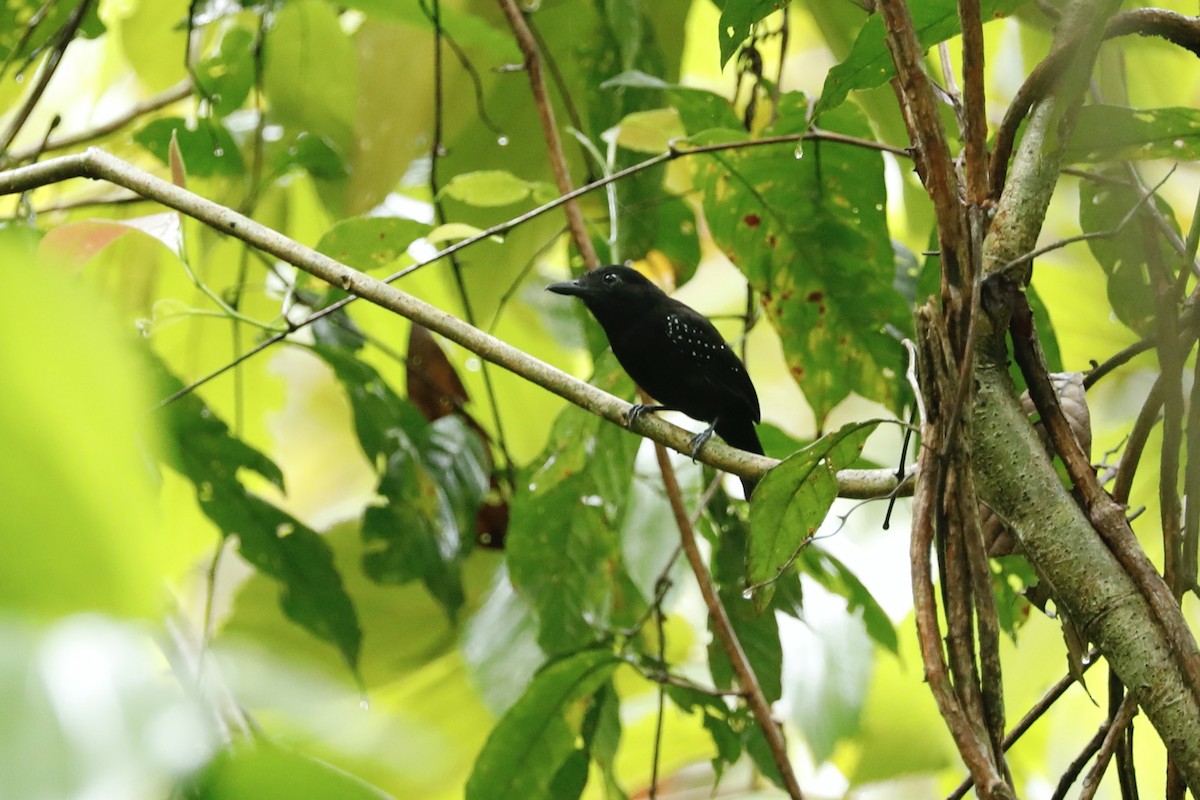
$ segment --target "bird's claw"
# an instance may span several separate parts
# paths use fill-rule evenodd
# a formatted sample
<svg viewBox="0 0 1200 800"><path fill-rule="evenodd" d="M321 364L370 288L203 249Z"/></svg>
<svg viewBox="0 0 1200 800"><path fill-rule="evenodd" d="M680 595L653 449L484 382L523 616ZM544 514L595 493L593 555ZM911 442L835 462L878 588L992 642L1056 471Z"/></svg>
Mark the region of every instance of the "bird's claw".
<svg viewBox="0 0 1200 800"><path fill-rule="evenodd" d="M662 407L660 406L640 403L633 405L627 413L625 424L626 428L631 428L640 417L646 413L654 413Z"/></svg>
<svg viewBox="0 0 1200 800"><path fill-rule="evenodd" d="M697 461L700 450L712 436L714 431L714 426L709 426L708 428L692 437L689 442L690 450L690 454L694 464Z"/></svg>

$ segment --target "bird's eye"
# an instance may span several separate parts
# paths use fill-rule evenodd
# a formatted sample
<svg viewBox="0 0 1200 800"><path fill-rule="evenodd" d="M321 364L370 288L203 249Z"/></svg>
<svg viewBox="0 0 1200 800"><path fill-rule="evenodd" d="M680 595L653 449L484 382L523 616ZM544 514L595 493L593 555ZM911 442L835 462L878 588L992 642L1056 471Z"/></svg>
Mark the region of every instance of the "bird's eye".
<svg viewBox="0 0 1200 800"><path fill-rule="evenodd" d="M612 284L618 282L618 277L616 273L609 272L611 273L606 273L603 277L603 281L608 284Z"/></svg>

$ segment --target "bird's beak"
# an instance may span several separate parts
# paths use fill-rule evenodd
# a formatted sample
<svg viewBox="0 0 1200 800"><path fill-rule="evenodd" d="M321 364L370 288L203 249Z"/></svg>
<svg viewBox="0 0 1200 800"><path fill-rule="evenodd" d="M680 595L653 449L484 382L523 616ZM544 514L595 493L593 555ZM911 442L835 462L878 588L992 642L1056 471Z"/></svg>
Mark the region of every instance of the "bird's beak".
<svg viewBox="0 0 1200 800"><path fill-rule="evenodd" d="M563 295L584 296L585 290L578 280L570 280L551 284L546 287L547 291Z"/></svg>

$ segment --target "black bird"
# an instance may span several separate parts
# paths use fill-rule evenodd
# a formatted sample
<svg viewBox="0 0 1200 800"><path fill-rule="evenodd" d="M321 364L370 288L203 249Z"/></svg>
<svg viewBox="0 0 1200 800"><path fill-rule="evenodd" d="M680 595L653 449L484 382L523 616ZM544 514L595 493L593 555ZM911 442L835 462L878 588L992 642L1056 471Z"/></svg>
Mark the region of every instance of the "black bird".
<svg viewBox="0 0 1200 800"><path fill-rule="evenodd" d="M579 297L604 329L616 358L633 380L661 406L636 405L630 414L630 423L646 411L674 410L710 424L707 429L692 439L693 458L715 430L729 445L758 454L764 453L753 425L761 420L758 396L744 366L709 320L688 306L672 298L636 270L622 266L605 266L586 273L575 280L552 284L546 288L555 293ZM742 479L748 499L757 481Z"/></svg>

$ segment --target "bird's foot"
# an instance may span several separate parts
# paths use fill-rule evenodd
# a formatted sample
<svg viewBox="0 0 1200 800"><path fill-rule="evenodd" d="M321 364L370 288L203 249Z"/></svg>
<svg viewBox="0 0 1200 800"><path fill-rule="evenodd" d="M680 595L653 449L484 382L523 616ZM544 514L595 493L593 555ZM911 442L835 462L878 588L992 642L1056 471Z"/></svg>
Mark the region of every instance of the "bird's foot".
<svg viewBox="0 0 1200 800"><path fill-rule="evenodd" d="M656 412L664 409L662 405L644 404L639 403L632 406L627 414L625 426L630 429L634 424L643 414Z"/></svg>
<svg viewBox="0 0 1200 800"><path fill-rule="evenodd" d="M697 460L700 450L708 440L712 437L715 428L716 422L714 421L703 431L692 437L689 443L690 449L690 455L694 463Z"/></svg>

